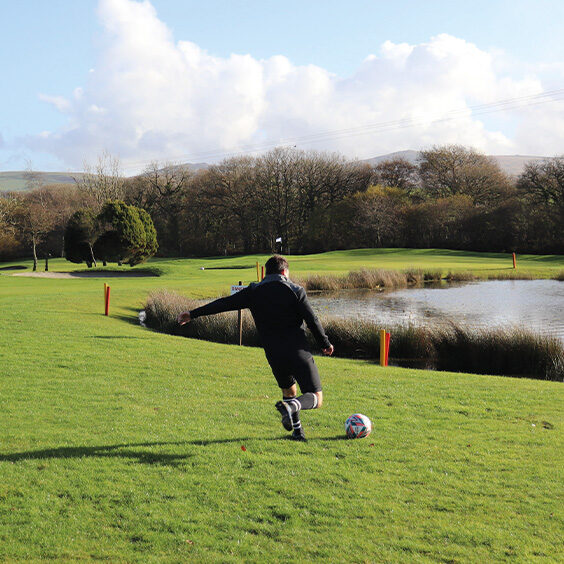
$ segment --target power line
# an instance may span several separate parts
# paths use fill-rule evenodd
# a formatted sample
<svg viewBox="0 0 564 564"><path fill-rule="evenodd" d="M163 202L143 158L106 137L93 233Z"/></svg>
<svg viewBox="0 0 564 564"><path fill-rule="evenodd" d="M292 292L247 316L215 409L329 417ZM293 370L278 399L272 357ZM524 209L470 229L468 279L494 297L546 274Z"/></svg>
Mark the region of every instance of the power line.
<svg viewBox="0 0 564 564"><path fill-rule="evenodd" d="M395 120L374 123L342 129L328 130L301 136L284 138L274 141L251 145L243 145L237 150L228 152L220 150L213 150L196 153L187 153L159 160L170 160L199 161L207 159L222 159L266 150L285 145L295 146L358 136L373 133L386 132L462 119L472 115L476 116L530 107L564 100L564 88L539 93L500 100L494 102L475 105L448 111L439 115L402 118ZM125 169L132 169L147 165L157 159L131 162Z"/></svg>

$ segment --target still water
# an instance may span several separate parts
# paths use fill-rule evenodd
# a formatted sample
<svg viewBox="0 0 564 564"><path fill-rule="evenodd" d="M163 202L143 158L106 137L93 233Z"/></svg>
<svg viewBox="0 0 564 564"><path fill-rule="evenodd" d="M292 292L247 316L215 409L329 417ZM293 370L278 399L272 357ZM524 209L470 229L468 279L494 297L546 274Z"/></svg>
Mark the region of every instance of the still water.
<svg viewBox="0 0 564 564"><path fill-rule="evenodd" d="M309 294L310 301L317 313L349 318L359 318L376 321L384 326L406 324L435 326L453 321L464 326L483 328L522 326L547 335L555 335L564 341L564 282L549 280L512 280L508 281L487 281L452 285L444 284L438 286L379 292L364 290L345 290L337 293Z"/></svg>

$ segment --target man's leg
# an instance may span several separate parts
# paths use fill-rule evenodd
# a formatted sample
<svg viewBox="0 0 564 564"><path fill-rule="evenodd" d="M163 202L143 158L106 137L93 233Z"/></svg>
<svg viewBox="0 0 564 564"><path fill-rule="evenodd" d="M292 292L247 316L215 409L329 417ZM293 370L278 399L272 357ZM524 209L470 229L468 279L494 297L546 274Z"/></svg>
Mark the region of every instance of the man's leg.
<svg viewBox="0 0 564 564"><path fill-rule="evenodd" d="M283 395L283 402L278 402L277 407L283 416L283 424L287 430L293 430L292 438L295 440L306 441L301 423L300 412L303 409L315 409L321 407L323 400L323 395L322 391L304 393L300 397L296 397L297 391L295 384L292 388L282 389ZM286 413L290 416L289 422ZM291 429L289 423L291 420Z"/></svg>
<svg viewBox="0 0 564 564"><path fill-rule="evenodd" d="M282 417L282 423L285 429L293 432L292 438L296 440L305 440L300 418L300 410L315 409L322 406L323 398L319 374L313 358L310 352L305 350L298 350L293 360L285 366L283 370L276 370L272 363L273 372L282 390L283 400L276 403L276 407ZM297 397L297 388L294 376L296 377L303 395ZM286 363L290 360L286 357Z"/></svg>
<svg viewBox="0 0 564 564"><path fill-rule="evenodd" d="M297 389L295 382L293 385L287 388L281 387L283 397L282 401L277 402L275 406L282 416L282 424L286 430L291 431L294 429L292 418L295 409L293 409L293 403L296 399Z"/></svg>

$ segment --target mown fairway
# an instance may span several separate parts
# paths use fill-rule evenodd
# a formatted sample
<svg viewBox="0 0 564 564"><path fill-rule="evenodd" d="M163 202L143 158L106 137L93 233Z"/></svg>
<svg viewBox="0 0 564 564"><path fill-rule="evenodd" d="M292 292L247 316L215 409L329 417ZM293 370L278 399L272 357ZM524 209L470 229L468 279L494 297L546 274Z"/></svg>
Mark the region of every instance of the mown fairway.
<svg viewBox="0 0 564 564"><path fill-rule="evenodd" d="M87 559L118 561L269 562L325 561L330 562L562 562L562 531L564 527L564 393L561 383L378 367L362 361L318 358L326 396L324 409L302 416L309 442L301 445L287 440L273 406L279 395L261 350L201 342L150 332L136 324L137 313L151 289L167 287L200 298L226 293L231 283L253 281L256 256L231 258L151 261L165 270L161 278L39 279L0 275L0 366L0 560ZM291 269L301 275L319 270L338 273L367 266L385 268L437 268L480 271L510 268L512 257L437 251L352 251L291 259ZM365 413L373 420L374 434L360 441L343 440L343 421L353 412ZM519 266L546 278L564 269L564 257L521 257ZM103 317L103 281L112 285L111 317ZM71 264L52 260L51 270L74 270ZM213 270L236 265L251 268Z"/></svg>

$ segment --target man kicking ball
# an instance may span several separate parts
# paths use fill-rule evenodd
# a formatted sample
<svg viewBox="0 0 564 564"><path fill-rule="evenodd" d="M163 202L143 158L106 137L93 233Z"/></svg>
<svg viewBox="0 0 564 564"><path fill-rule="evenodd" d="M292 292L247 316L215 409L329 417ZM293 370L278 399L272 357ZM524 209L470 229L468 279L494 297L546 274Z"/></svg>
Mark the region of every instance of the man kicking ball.
<svg viewBox="0 0 564 564"><path fill-rule="evenodd" d="M249 308L253 316L266 356L283 395L283 400L276 403L275 407L281 413L283 427L289 431L293 431L291 438L298 441L306 441L300 419L300 411L322 407L323 396L320 377L306 338L304 320L324 353L329 356L333 354L334 349L309 303L304 289L289 280L289 267L285 258L276 254L265 263L266 277L259 283L253 283L241 291L231 296L219 299L191 311L178 314L178 323L183 325L198 317L223 312ZM297 398L297 383L302 394Z"/></svg>

